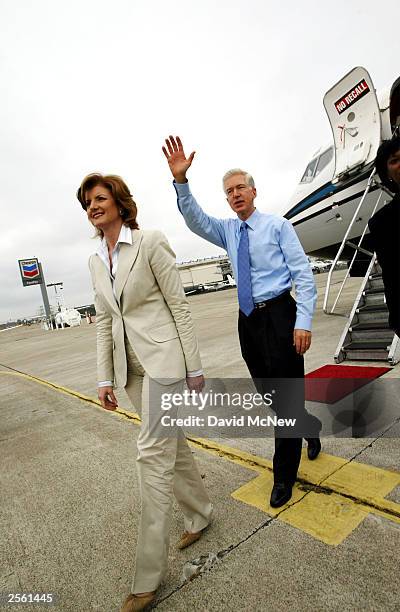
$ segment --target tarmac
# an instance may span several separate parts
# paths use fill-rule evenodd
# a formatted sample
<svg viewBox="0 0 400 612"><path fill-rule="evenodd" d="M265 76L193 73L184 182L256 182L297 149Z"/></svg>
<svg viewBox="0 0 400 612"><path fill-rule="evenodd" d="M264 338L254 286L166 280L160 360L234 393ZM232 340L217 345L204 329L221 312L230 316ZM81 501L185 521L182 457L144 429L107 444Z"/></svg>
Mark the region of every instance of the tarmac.
<svg viewBox="0 0 400 612"><path fill-rule="evenodd" d="M215 508L214 521L200 540L182 552L175 547L184 526L178 506L173 504L168 574L157 594L155 609L165 611L223 612L228 611L391 611L400 610L399 561L400 539L400 426L398 364L383 377L393 413L382 427L378 423L374 437L352 437L351 426L340 436L323 437L323 453L312 463L304 455L291 503L275 511L268 505L272 482L273 438L192 438L192 448ZM81 327L49 332L33 325L0 333L0 450L2 459L0 517L0 591L5 609L117 612L130 588L140 508L135 463L135 447L140 423L124 391L118 394L120 409L116 413L103 410L97 402L95 327L83 321ZM241 358L237 334L237 298L235 289L189 297L206 375L213 378L247 378L250 374ZM333 355L346 319L321 313L325 273L315 277L320 292L313 330L313 344L306 357L306 372L333 362ZM6 593L51 593L54 603L6 604ZM382 385L369 384L365 396L372 407L382 402ZM351 279L340 308L344 312L351 308L357 279ZM327 407L310 401L309 409L320 416ZM195 560L195 575L185 580L191 568L186 563ZM336 283L343 273L336 273Z"/></svg>

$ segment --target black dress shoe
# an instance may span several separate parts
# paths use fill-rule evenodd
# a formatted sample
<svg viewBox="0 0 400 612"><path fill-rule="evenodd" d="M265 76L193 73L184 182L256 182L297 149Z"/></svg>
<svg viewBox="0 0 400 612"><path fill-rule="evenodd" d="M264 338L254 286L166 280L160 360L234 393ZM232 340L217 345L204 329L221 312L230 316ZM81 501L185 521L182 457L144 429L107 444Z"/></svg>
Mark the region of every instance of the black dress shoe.
<svg viewBox="0 0 400 612"><path fill-rule="evenodd" d="M292 483L275 483L272 490L270 501L270 505L275 508L279 507L283 505L289 501L292 495Z"/></svg>
<svg viewBox="0 0 400 612"><path fill-rule="evenodd" d="M307 454L309 460L315 460L319 454L321 450L321 443L319 438L311 438L307 440L308 444Z"/></svg>

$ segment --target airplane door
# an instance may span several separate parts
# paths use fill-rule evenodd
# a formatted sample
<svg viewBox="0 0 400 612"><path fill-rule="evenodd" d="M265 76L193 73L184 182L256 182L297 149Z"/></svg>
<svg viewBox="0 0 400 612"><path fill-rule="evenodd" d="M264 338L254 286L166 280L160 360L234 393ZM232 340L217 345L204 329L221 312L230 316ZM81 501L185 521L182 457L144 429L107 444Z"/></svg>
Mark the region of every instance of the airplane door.
<svg viewBox="0 0 400 612"><path fill-rule="evenodd" d="M373 83L369 74L363 67L356 67L345 76L324 95L324 104L332 129L335 148L335 165L334 182L341 180L346 175L355 173L362 167L374 161L376 153L381 141L381 118L379 106Z"/></svg>

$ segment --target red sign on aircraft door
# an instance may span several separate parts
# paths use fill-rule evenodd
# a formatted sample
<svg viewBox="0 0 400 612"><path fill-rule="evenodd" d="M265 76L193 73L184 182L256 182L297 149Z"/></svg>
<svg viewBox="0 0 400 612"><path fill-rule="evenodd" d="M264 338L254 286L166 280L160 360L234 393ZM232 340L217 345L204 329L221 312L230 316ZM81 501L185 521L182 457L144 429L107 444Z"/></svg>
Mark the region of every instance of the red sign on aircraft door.
<svg viewBox="0 0 400 612"><path fill-rule="evenodd" d="M341 114L370 91L368 84L364 78L352 89L345 94L338 100L335 102L335 106L338 113Z"/></svg>
<svg viewBox="0 0 400 612"><path fill-rule="evenodd" d="M345 76L324 95L324 104L332 129L335 147L335 169L334 180L339 181L346 176L357 171L375 160L376 153L381 141L381 120L380 111L373 84L369 74L363 67L356 67Z"/></svg>

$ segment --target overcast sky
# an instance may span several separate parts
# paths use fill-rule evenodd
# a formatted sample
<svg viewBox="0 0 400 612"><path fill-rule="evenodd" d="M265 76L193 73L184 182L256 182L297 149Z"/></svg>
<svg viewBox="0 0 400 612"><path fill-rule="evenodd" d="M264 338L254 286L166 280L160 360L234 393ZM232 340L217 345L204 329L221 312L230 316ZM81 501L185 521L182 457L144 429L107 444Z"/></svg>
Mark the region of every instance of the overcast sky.
<svg viewBox="0 0 400 612"><path fill-rule="evenodd" d="M42 301L39 286L22 288L17 259L39 257L48 283L63 281L66 303L71 306L92 302L87 259L96 248L93 232L74 194L84 175L94 171L120 174L130 187L138 206L140 227L161 229L167 234L179 261L219 254L221 250L190 234L178 213L169 170L160 148L167 134L180 134L188 152L197 151L190 175L192 190L206 210L218 217L230 214L221 189L221 177L228 168L240 166L250 171L256 179L259 209L282 213L313 152L332 138L322 102L323 94L355 65L367 67L378 91L399 76L399 0L357 0L272 2L265 0L67 0L0 0L0 155L2 236L0 242L1 274L0 322L16 316L35 315Z"/></svg>

